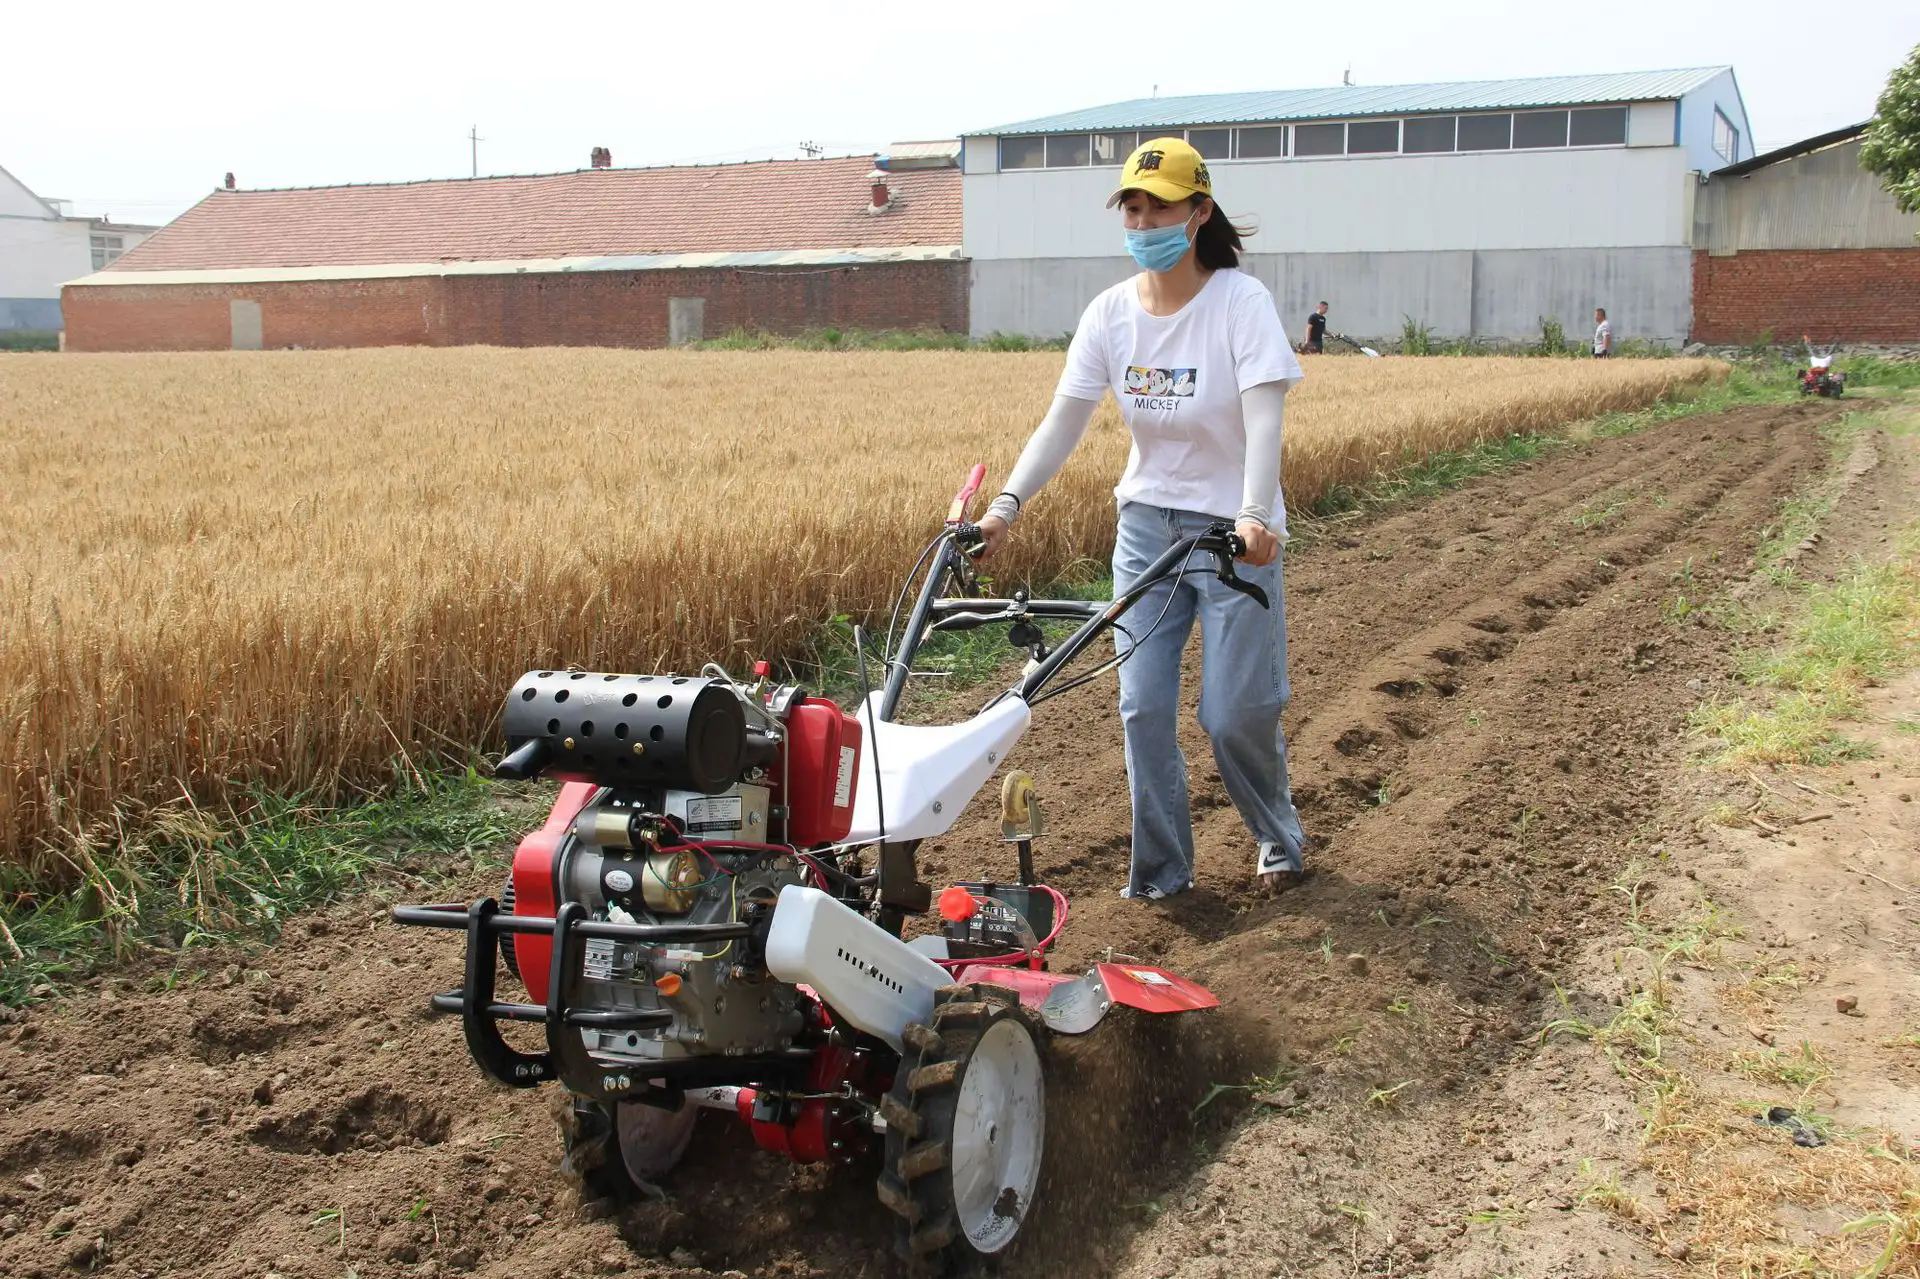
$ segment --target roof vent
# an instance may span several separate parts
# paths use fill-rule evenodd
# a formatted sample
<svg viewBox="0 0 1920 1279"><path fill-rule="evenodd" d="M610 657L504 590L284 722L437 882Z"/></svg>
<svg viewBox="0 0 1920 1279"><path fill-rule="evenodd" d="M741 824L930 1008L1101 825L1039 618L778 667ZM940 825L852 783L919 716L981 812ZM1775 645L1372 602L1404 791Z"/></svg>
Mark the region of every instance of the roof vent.
<svg viewBox="0 0 1920 1279"><path fill-rule="evenodd" d="M888 181L889 174L883 169L877 167L868 174L871 190L871 202L866 211L869 215L879 215L889 212L892 206Z"/></svg>
<svg viewBox="0 0 1920 1279"><path fill-rule="evenodd" d="M612 168L612 162L610 150L604 147L593 147L590 156L590 164L593 169Z"/></svg>

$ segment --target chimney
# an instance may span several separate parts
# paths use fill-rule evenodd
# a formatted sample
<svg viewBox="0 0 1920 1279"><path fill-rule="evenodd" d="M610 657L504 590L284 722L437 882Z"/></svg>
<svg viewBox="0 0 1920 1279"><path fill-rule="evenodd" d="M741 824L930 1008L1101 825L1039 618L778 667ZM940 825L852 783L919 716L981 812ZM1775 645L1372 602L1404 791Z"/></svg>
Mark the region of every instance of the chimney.
<svg viewBox="0 0 1920 1279"><path fill-rule="evenodd" d="M597 169L608 168L612 166L611 154L609 149L604 147L594 147L591 152L590 159L591 167Z"/></svg>
<svg viewBox="0 0 1920 1279"><path fill-rule="evenodd" d="M233 191L236 187L235 177L233 173L229 171L224 176L224 189Z"/></svg>
<svg viewBox="0 0 1920 1279"><path fill-rule="evenodd" d="M871 202L867 210L870 215L881 215L891 210L890 191L888 184L888 172L876 166L868 175L871 188Z"/></svg>

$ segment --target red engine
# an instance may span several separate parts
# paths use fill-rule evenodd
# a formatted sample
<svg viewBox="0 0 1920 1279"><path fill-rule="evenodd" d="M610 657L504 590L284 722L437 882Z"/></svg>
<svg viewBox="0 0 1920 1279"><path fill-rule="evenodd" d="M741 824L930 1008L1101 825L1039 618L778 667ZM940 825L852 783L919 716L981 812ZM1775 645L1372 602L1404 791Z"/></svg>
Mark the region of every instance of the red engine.
<svg viewBox="0 0 1920 1279"><path fill-rule="evenodd" d="M850 834L859 778L862 731L858 719L827 698L796 696L791 688L770 692L764 699L767 717L779 720L784 735L777 751L761 772L758 765L741 784L718 796L693 796L696 805L712 800L723 808L732 794L755 793L772 802L761 834L751 834L743 827L730 837L788 845L805 850L838 843ZM502 908L521 915L553 917L560 896L555 865L559 852L602 787L589 780L567 780L541 829L525 836L517 847ZM535 999L546 997L552 941L542 934L503 937L503 951ZM664 808L675 791L663 790L654 795L642 786L632 798ZM580 731L592 733L591 721L582 721ZM776 814L785 809L784 823Z"/></svg>

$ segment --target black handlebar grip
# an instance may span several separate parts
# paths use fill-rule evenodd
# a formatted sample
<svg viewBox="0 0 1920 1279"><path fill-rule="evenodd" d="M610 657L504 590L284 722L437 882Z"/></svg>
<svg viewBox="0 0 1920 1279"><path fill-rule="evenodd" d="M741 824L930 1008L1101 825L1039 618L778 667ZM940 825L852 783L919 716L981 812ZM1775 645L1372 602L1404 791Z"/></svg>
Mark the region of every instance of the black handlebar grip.
<svg viewBox="0 0 1920 1279"><path fill-rule="evenodd" d="M976 546L984 543L985 537L979 525L975 523L959 523L954 526L953 535L956 543L962 546Z"/></svg>

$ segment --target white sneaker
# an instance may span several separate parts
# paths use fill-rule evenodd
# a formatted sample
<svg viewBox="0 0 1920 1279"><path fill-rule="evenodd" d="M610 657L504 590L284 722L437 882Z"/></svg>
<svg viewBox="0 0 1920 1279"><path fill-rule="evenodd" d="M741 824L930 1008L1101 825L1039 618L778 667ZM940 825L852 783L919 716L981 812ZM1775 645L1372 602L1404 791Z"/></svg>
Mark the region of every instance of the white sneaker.
<svg viewBox="0 0 1920 1279"><path fill-rule="evenodd" d="M1147 900L1154 901L1162 900L1171 895L1156 887L1149 885L1140 896ZM1136 896L1129 885L1119 890L1119 896L1123 899L1132 899ZM1194 881L1189 880L1182 891L1191 890L1194 886Z"/></svg>
<svg viewBox="0 0 1920 1279"><path fill-rule="evenodd" d="M1258 845L1256 874L1263 875L1279 872L1288 872L1295 870L1282 845L1271 842L1264 842Z"/></svg>

